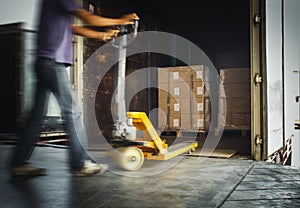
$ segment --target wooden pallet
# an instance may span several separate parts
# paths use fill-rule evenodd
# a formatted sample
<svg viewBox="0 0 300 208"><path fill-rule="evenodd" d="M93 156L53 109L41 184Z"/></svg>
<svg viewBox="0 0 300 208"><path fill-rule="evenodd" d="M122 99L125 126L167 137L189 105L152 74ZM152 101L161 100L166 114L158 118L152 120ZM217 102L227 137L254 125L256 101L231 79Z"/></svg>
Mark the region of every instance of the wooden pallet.
<svg viewBox="0 0 300 208"><path fill-rule="evenodd" d="M161 136L162 137L168 137L166 138L175 137L173 138L182 137L199 137L199 134L205 133L205 131L203 130L195 130L179 129L170 129L162 131Z"/></svg>
<svg viewBox="0 0 300 208"><path fill-rule="evenodd" d="M243 137L246 137L247 136L249 131L251 130L250 126L237 126L233 127L229 126L225 126L222 132L240 132ZM216 136L220 135L221 131L219 128L216 128L214 132L215 137Z"/></svg>

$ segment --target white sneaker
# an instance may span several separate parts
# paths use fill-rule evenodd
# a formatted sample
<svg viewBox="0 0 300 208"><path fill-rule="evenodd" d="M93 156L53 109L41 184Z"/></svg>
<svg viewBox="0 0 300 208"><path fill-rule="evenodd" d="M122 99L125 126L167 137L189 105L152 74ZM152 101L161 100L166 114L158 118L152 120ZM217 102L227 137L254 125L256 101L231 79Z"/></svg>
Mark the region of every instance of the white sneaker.
<svg viewBox="0 0 300 208"><path fill-rule="evenodd" d="M102 174L107 170L109 166L105 164L100 164L102 165L93 162L90 160L86 160L81 170L77 171L74 171L74 176L89 176L97 174Z"/></svg>
<svg viewBox="0 0 300 208"><path fill-rule="evenodd" d="M42 176L46 175L46 169L44 168L39 168L29 163L25 163L25 164L15 167L14 166L11 170L11 175L14 176Z"/></svg>

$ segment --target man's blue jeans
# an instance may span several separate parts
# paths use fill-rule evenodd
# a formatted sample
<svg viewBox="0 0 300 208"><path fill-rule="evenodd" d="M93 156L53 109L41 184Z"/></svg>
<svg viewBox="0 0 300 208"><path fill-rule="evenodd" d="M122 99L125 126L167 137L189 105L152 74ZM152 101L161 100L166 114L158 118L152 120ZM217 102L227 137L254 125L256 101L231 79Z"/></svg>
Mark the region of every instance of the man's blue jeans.
<svg viewBox="0 0 300 208"><path fill-rule="evenodd" d="M58 102L64 122L64 129L68 134L70 145L70 166L71 170L78 170L82 167L84 160L88 159L88 156L84 148L86 141L86 134L83 122L82 121L80 112L75 104L73 92L66 68L64 64L58 63L53 60L45 58L37 58L35 69L37 79L35 101L31 112L29 116L23 133L12 159L12 165L18 165L28 161L30 158L34 149L34 143L37 141L42 130L42 123L47 113L49 96L52 91Z"/></svg>

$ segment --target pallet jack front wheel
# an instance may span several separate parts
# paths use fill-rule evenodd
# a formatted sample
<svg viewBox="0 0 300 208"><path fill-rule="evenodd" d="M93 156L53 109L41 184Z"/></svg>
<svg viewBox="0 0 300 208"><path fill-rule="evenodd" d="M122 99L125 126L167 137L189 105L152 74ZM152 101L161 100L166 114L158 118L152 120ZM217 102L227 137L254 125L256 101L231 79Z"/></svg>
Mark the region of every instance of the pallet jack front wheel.
<svg viewBox="0 0 300 208"><path fill-rule="evenodd" d="M144 161L144 155L141 149L140 149L136 147L119 147L121 148L117 148L116 161L119 166L123 169L132 171L134 170L138 170L142 165Z"/></svg>

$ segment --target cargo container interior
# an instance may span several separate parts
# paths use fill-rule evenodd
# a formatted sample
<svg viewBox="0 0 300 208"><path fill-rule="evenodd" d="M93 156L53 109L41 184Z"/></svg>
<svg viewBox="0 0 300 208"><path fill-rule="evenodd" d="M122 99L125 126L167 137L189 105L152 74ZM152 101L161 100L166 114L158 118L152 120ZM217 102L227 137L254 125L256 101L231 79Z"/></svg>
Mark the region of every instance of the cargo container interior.
<svg viewBox="0 0 300 208"><path fill-rule="evenodd" d="M195 44L205 52L214 65L218 72L223 69L234 68L250 68L250 4L249 0L242 1L238 0L234 0L220 1L216 0L208 1L170 1L164 0L159 2L147 1L149 0L133 2L126 0L112 2L105 0L100 1L89 1L85 2L86 8L89 8L89 4L93 5L95 13L101 12L103 14L109 16L119 16L131 12L135 12L140 16L139 31L162 31L178 35L190 41ZM109 132L113 125L111 115L107 113L110 109L111 96L112 92L110 89L114 87L112 82L115 78L114 70L110 70L106 75L99 86L96 101L96 112L98 122L103 134L109 137ZM248 128L235 128L225 129L217 147L221 149L233 149L238 151L238 154L247 156L251 155L251 133L249 124ZM173 57L148 53L135 55L127 58L127 74L144 67L173 67L185 65L184 63ZM157 108L159 101L157 89L146 89L139 92L130 102L130 110L135 111L144 111L149 114L153 108ZM84 45L84 60L86 61L95 50L100 46L92 40L85 40ZM157 75L152 72L147 77L148 81L152 79L157 79ZM200 145L206 139L200 139ZM245 93L250 95L250 88ZM250 110L250 102L248 107Z"/></svg>

